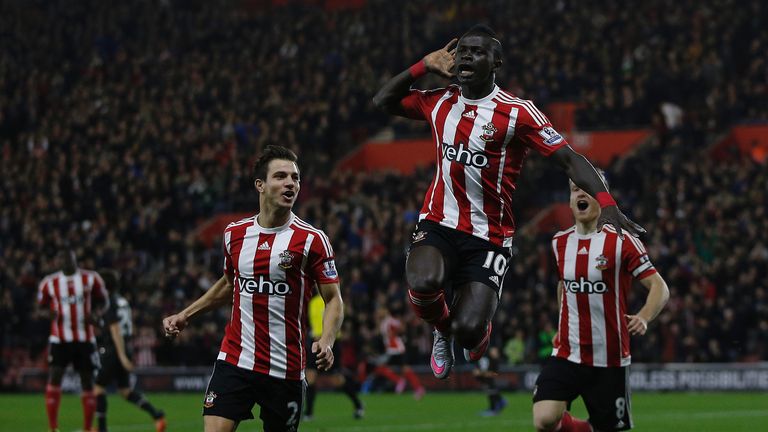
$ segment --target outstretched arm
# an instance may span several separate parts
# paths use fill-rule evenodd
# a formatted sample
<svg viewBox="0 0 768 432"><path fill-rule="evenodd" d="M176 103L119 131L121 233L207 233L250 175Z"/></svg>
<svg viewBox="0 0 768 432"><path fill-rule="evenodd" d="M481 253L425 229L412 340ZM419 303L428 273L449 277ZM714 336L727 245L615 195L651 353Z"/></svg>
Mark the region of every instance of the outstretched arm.
<svg viewBox="0 0 768 432"><path fill-rule="evenodd" d="M581 189L593 196L600 204L602 209L598 224L598 230L606 223L612 225L623 239L622 228L626 230L631 234L636 236L645 232L644 228L629 219L620 211L615 202L608 192L606 186L592 164L582 155L574 151L569 145L565 145L551 154L557 162L564 170L571 180Z"/></svg>
<svg viewBox="0 0 768 432"><path fill-rule="evenodd" d="M406 116L400 102L408 93L412 84L419 78L428 72L436 73L444 77L449 78L453 77L453 70L455 55L455 46L458 39L453 39L444 47L427 55L419 62L389 80L377 93L373 98L373 102L376 107L392 115Z"/></svg>
<svg viewBox="0 0 768 432"><path fill-rule="evenodd" d="M164 330L167 337L174 337L187 326L189 320L198 315L231 303L234 286L233 280L228 276L223 276L211 286L208 291L182 311L178 313L165 318L163 321Z"/></svg>

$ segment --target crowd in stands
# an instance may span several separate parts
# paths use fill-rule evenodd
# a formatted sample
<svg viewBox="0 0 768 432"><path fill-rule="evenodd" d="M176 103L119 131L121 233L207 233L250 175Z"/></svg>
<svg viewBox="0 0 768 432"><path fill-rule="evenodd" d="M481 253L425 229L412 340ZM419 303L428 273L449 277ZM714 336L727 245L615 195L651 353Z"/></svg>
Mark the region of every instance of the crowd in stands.
<svg viewBox="0 0 768 432"><path fill-rule="evenodd" d="M369 99L382 82L479 20L494 25L505 47L505 67L498 76L501 85L543 107L555 100L577 100L584 104L576 119L580 128L612 128L653 124L662 114L662 103L672 104L684 114L681 126L657 132L655 139L627 161L606 168L619 204L647 228L650 255L672 289L671 303L632 352L638 361L739 361L768 359L768 250L766 206L768 179L764 165L739 156L715 163L702 149L709 137L738 121L768 121L766 7L763 3L728 0L665 2L504 2L366 1L362 7L325 12L310 1L272 7L269 2L129 1L114 4L92 1L0 2L0 311L1 387L13 386L11 371L29 365L44 366L48 324L34 309L37 284L44 275L56 270L52 257L66 244L74 244L82 267L119 269L135 309L137 365L209 365L215 357L229 311L222 310L197 323L173 343L161 337L159 319L200 295L222 273L220 248L200 243L192 233L201 222L220 212L256 210L251 167L259 150L269 143L285 145L299 152L303 180L297 215L327 231L335 247L349 323L344 338L356 340L361 356L377 352L377 309L388 308L408 321L408 355L411 362L425 362L431 347L431 332L414 317L405 301L404 256L432 172L426 169L406 178L392 173L334 172L333 164L367 137L388 126L398 134L424 133L425 124L391 119L374 110ZM548 232L533 236L520 235L496 319L494 343L503 349L507 363L536 362L546 356L558 313ZM542 205L566 198L566 180L547 161L534 156L525 168L516 199L521 225ZM438 85L431 77L419 85Z"/></svg>

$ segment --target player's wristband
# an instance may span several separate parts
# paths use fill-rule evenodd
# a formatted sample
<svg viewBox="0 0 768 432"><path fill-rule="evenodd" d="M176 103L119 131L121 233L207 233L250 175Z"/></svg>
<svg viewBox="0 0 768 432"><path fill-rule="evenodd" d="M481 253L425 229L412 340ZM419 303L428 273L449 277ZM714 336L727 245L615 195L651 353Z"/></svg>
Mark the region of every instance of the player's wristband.
<svg viewBox="0 0 768 432"><path fill-rule="evenodd" d="M617 204L611 195L607 192L599 192L595 195L595 199L599 202L601 209L609 206L616 206Z"/></svg>
<svg viewBox="0 0 768 432"><path fill-rule="evenodd" d="M426 65L423 59L413 65L409 68L409 72L413 78L419 78L427 73Z"/></svg>

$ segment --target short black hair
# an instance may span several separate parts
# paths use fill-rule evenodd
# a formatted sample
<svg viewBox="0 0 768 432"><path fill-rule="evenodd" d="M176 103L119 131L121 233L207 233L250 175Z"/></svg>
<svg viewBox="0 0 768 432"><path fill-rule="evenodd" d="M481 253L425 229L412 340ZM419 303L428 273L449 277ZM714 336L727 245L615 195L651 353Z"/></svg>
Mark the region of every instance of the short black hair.
<svg viewBox="0 0 768 432"><path fill-rule="evenodd" d="M492 39L492 48L496 59L502 59L502 48L501 43L497 36L495 31L489 26L485 24L476 24L464 33L461 37L471 36L473 35L484 36Z"/></svg>
<svg viewBox="0 0 768 432"><path fill-rule="evenodd" d="M485 24L476 24L467 31L466 31L462 37L469 35L486 35L493 38L497 38L495 31L489 26Z"/></svg>
<svg viewBox="0 0 768 432"><path fill-rule="evenodd" d="M285 147L277 145L267 145L264 149L261 155L254 165L254 178L257 179L265 180L267 176L268 165L273 160L287 160L295 163L298 159L297 155L292 151Z"/></svg>

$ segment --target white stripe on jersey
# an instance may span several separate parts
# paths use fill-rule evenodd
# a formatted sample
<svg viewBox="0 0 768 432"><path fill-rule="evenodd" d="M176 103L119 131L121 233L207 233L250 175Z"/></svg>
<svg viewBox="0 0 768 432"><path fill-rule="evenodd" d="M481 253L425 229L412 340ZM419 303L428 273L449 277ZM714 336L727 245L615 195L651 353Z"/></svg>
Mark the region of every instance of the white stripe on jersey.
<svg viewBox="0 0 768 432"><path fill-rule="evenodd" d="M441 107L449 98L453 96L453 92L449 91L446 91L437 103L431 113L431 121L433 125L437 123L437 116ZM440 177L443 170L436 170L434 184L430 198L429 209L434 209L434 199L435 193L440 182ZM442 143L438 134L435 134L435 143L439 155L442 155ZM424 215L420 215L420 220L423 219ZM442 167L444 168L445 164L443 162Z"/></svg>
<svg viewBox="0 0 768 432"><path fill-rule="evenodd" d="M578 363L581 363L581 357L579 341L579 317L577 299L576 294L564 289L563 295L567 297L568 313L568 341L571 351L568 360ZM567 239L564 258L563 275L563 280L576 280L576 263L578 240L577 236L569 235Z"/></svg>
<svg viewBox="0 0 768 432"><path fill-rule="evenodd" d="M73 317L72 317L69 298L69 293L67 277L62 273L58 276L60 300L60 309L62 316L62 326L63 334L62 334L64 341L72 341L75 339L71 329Z"/></svg>
<svg viewBox="0 0 768 432"><path fill-rule="evenodd" d="M603 366L607 366L607 347L606 342L608 337L606 333L604 303L604 294L588 293L591 323L591 330L593 349L593 364ZM600 232L591 238L589 249L588 266L588 279L593 282L602 281L602 271L596 268L597 257L603 253L606 236L605 232Z"/></svg>
<svg viewBox="0 0 768 432"><path fill-rule="evenodd" d="M54 279L59 276L48 276L48 278L45 286L49 296L50 300L53 304L55 310L60 314L61 312L61 307L59 299L56 295L54 288ZM49 342L53 343L57 343L61 342L61 336L62 336L59 332L58 320L56 316L52 316L52 329L51 334L49 337Z"/></svg>
<svg viewBox="0 0 768 432"><path fill-rule="evenodd" d="M255 326L253 310L253 293L246 290L240 290L240 292L234 294L240 296L240 301L239 306L240 312L241 336L240 345L242 349L238 359L237 366L245 369L252 370L254 366L255 358ZM257 225L253 224L246 228L238 260L237 268L240 272L235 274L235 277L254 278L254 260L259 240L259 229Z"/></svg>
<svg viewBox="0 0 768 432"><path fill-rule="evenodd" d="M314 234L309 233L305 242L303 253L303 257L300 269L301 273L300 283L301 289L300 293L298 313L297 317L299 338L302 343L299 344L299 357L301 363L305 357L304 350L304 342L305 338L304 334L303 323L301 318L304 307L305 290L306 290L304 278L306 273L306 267L312 243L314 239ZM302 362L300 379L305 379L305 369Z"/></svg>
<svg viewBox="0 0 768 432"><path fill-rule="evenodd" d="M85 297L85 288L83 284L83 274L77 273L72 278L74 283L75 293L75 299L81 298L82 301L75 301L76 309L76 316L80 318L76 324L76 328L78 341L83 342L87 341L87 337L85 329L85 325L80 325L85 323L85 306L84 302L87 301ZM92 276L87 276L87 280L89 284L92 284Z"/></svg>
<svg viewBox="0 0 768 432"><path fill-rule="evenodd" d="M285 306L286 298L281 295L269 295L268 300L268 329L270 340L270 364L269 375L281 379L286 379L287 363L287 355ZM280 261L279 253L288 249L290 245L290 241L295 232L292 228L276 234L271 248L269 267L269 279L274 283L287 280L285 270L279 267Z"/></svg>
<svg viewBox="0 0 768 432"><path fill-rule="evenodd" d="M228 230L225 230L224 235L224 241L226 252L227 254L231 255L231 239L232 231Z"/></svg>
<svg viewBox="0 0 768 432"><path fill-rule="evenodd" d="M470 218L472 226L473 235L485 239L489 239L490 230L488 220L488 216L484 210L484 198L481 169L473 166L464 166L466 194L470 205ZM476 117L469 137L481 136L483 133L483 125L491 123L497 103L492 101L479 105L476 110ZM471 151L485 153L486 142L480 139L469 139L468 146ZM503 170L503 165L497 167L501 173Z"/></svg>
<svg viewBox="0 0 768 432"><path fill-rule="evenodd" d="M622 294L620 282L621 266L622 261L621 260L623 245L623 241L617 234L616 239L616 244L614 262L614 275L615 307L616 314L617 332L620 362L621 366L629 366L631 356L625 359L622 354L622 340L621 323L623 319L621 315L620 301Z"/></svg>
<svg viewBox="0 0 768 432"><path fill-rule="evenodd" d="M443 208L444 217L441 224L452 228L458 227L459 213L459 206L453 190L453 182L451 174L452 161L444 157L441 159L442 167L442 175L444 187ZM449 145L453 145L458 128L458 125L462 118L461 115L465 109L465 104L459 99L452 107L445 121L443 132L443 141ZM442 155L442 147L440 151Z"/></svg>

